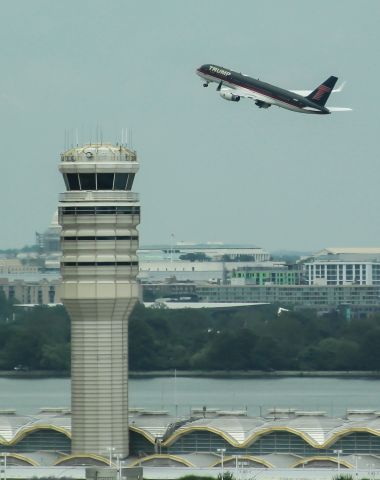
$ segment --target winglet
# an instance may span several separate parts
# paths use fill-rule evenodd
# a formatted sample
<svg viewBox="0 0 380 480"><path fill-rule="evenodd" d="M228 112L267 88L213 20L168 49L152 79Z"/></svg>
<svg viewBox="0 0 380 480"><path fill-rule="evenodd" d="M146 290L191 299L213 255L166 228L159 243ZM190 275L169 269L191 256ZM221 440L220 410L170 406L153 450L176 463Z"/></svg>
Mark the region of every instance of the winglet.
<svg viewBox="0 0 380 480"><path fill-rule="evenodd" d="M332 91L333 93L337 92L341 92L343 89L346 83L346 81L343 81L340 86Z"/></svg>

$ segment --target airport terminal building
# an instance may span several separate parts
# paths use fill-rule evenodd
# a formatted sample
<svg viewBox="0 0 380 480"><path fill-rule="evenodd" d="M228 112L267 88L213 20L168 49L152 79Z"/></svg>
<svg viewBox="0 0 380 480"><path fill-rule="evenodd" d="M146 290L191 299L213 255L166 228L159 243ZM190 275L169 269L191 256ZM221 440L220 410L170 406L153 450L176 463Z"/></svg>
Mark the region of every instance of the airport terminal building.
<svg viewBox="0 0 380 480"><path fill-rule="evenodd" d="M202 408L193 409L189 418L176 418L163 411L150 411L135 409L129 412L130 455L127 460L127 466L160 467L220 467L222 451L224 466L239 464L249 468L335 468L338 462L341 469L370 464L375 468L380 468L380 412L369 410L348 410L344 418L328 417L324 412L312 411L299 411L292 409L274 409L267 411L263 417L249 417L245 411L226 411ZM71 418L69 409L44 409L34 416L20 416L12 411L0 412L0 456L6 453L8 465L40 466L44 465L67 466L78 466L82 465L99 466L109 465L109 451L104 446L104 454L71 454Z"/></svg>

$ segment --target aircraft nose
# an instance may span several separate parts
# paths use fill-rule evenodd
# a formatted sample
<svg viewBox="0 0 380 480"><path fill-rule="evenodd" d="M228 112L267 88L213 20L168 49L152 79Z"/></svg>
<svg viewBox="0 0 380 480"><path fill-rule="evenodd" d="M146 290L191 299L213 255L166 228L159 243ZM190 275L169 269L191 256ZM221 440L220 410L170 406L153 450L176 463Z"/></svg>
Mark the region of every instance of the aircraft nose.
<svg viewBox="0 0 380 480"><path fill-rule="evenodd" d="M199 75L206 74L209 70L209 64L204 64L199 67L198 68L196 71Z"/></svg>

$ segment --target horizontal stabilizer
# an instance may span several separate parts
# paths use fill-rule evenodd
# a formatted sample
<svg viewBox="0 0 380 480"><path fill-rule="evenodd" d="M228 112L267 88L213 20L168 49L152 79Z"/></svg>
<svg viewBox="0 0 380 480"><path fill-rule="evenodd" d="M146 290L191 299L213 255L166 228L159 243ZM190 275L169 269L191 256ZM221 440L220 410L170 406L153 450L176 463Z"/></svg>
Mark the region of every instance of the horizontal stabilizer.
<svg viewBox="0 0 380 480"><path fill-rule="evenodd" d="M331 112L337 112L352 111L352 108L342 107L328 107L328 110Z"/></svg>
<svg viewBox="0 0 380 480"><path fill-rule="evenodd" d="M289 90L292 92L305 97L311 94L312 92L312 90ZM346 81L345 81L341 83L339 87L333 89L331 93L337 93L342 91L346 83Z"/></svg>

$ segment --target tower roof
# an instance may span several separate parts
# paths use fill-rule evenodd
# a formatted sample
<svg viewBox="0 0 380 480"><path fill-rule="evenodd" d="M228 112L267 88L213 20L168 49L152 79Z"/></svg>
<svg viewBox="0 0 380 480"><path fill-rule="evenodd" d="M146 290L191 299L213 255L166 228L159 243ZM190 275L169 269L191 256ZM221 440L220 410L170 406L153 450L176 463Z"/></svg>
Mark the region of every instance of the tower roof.
<svg viewBox="0 0 380 480"><path fill-rule="evenodd" d="M75 147L68 150L61 154L61 158L62 162L104 162L127 161L136 161L136 152L122 145L102 144L87 144Z"/></svg>

